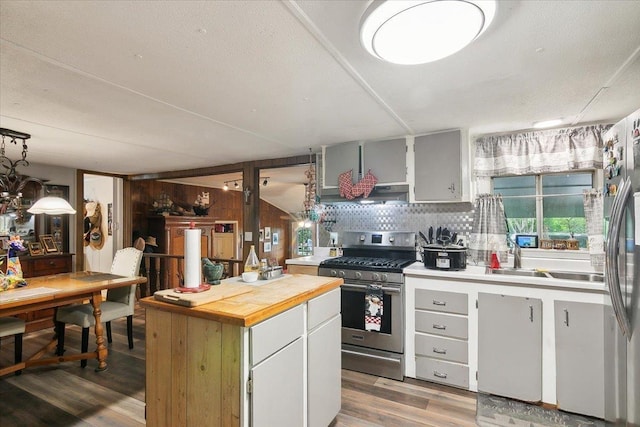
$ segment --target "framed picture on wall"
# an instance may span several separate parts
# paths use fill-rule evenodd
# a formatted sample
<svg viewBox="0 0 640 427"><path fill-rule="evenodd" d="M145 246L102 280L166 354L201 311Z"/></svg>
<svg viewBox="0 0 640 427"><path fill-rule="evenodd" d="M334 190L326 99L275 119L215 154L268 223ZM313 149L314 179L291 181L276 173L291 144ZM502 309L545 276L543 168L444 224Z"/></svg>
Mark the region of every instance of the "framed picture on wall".
<svg viewBox="0 0 640 427"><path fill-rule="evenodd" d="M270 252L271 252L271 243L269 242L265 242L264 245L264 251L265 253Z"/></svg>
<svg viewBox="0 0 640 427"><path fill-rule="evenodd" d="M44 215L45 219L45 235L51 235L57 247L60 252L69 252L69 215ZM45 195L60 197L68 201L69 197L69 187L62 185L45 185Z"/></svg>
<svg viewBox="0 0 640 427"><path fill-rule="evenodd" d="M40 238L40 242L42 247L46 253L54 253L59 251L57 246L54 240L52 235L41 235Z"/></svg>
<svg viewBox="0 0 640 427"><path fill-rule="evenodd" d="M29 252L31 256L36 256L43 255L44 253L40 242L29 242L28 246Z"/></svg>
<svg viewBox="0 0 640 427"><path fill-rule="evenodd" d="M279 237L278 233L275 233L275 231L272 235L272 243L273 245L277 245L279 242Z"/></svg>
<svg viewBox="0 0 640 427"><path fill-rule="evenodd" d="M9 236L0 236L0 248L1 250L6 252L8 249L9 240Z"/></svg>
<svg viewBox="0 0 640 427"><path fill-rule="evenodd" d="M259 232L259 241L262 242L264 241L264 229L260 229Z"/></svg>
<svg viewBox="0 0 640 427"><path fill-rule="evenodd" d="M268 241L272 240L271 239L271 228L269 227L265 227L264 230L264 239Z"/></svg>

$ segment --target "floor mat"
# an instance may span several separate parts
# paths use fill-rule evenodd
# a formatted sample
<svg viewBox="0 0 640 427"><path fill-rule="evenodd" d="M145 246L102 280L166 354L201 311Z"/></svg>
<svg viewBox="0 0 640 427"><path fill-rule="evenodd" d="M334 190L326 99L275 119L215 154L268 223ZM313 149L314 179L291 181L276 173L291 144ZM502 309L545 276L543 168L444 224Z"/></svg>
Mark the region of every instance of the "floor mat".
<svg viewBox="0 0 640 427"><path fill-rule="evenodd" d="M535 405L496 396L478 393L477 398L477 406L476 421L479 426L484 427L504 426L512 427L605 427L605 422L601 420L589 417L548 409Z"/></svg>

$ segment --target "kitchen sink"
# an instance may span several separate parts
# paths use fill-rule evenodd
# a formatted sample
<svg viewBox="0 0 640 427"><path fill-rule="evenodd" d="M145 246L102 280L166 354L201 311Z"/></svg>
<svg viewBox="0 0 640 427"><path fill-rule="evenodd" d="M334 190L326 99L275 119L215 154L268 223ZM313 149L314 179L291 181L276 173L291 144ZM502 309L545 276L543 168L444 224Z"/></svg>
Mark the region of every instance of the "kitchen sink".
<svg viewBox="0 0 640 427"><path fill-rule="evenodd" d="M508 275L530 277L548 277L544 272L533 269L519 269L505 268L495 269L487 268L487 274L495 274Z"/></svg>
<svg viewBox="0 0 640 427"><path fill-rule="evenodd" d="M487 274L496 274L516 276L526 277L549 278L565 280L573 280L593 282L604 282L604 277L602 273L586 273L580 272L558 271L549 270L551 271L535 269L517 269L509 268L493 269L487 268Z"/></svg>
<svg viewBox="0 0 640 427"><path fill-rule="evenodd" d="M604 275L601 273L584 273L578 272L556 271L549 271L548 274L557 279L572 280L576 280L594 282L604 282Z"/></svg>

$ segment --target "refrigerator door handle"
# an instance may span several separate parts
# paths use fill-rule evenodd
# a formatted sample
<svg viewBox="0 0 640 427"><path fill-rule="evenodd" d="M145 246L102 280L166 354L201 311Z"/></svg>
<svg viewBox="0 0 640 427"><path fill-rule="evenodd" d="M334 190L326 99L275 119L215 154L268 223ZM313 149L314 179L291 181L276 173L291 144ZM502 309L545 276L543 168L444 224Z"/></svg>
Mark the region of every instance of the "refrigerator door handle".
<svg viewBox="0 0 640 427"><path fill-rule="evenodd" d="M629 177L628 181L623 181L614 200L611 213L611 222L607 239L606 257L607 261L606 275L607 283L616 319L623 334L630 340L632 331L629 317L625 308L622 293L620 287L620 282L618 266L619 246L619 242L620 232L623 226L622 222L624 218L625 207L631 192L631 181Z"/></svg>

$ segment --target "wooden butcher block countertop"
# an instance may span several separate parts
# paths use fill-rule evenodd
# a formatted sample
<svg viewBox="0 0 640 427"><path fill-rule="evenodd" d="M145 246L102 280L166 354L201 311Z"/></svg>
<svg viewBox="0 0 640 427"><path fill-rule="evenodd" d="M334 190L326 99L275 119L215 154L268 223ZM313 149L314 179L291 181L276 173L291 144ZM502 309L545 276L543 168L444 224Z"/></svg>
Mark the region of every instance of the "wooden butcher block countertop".
<svg viewBox="0 0 640 427"><path fill-rule="evenodd" d="M242 287L251 286L252 289L248 292L194 307L186 307L156 300L152 297L143 298L140 302L142 306L221 322L245 327L249 327L338 287L343 283L342 279L336 278L296 274L292 274L266 281L259 281L248 284L237 278L228 279L222 282L228 286L236 285ZM215 292L216 287L212 285L210 292Z"/></svg>

